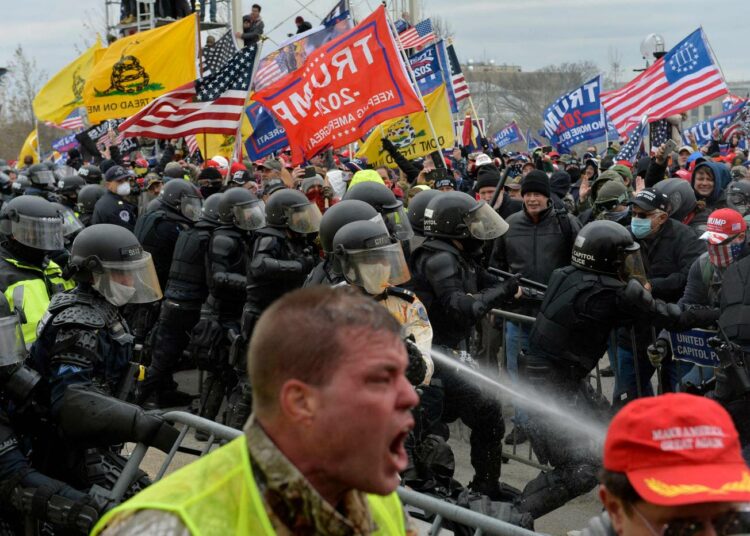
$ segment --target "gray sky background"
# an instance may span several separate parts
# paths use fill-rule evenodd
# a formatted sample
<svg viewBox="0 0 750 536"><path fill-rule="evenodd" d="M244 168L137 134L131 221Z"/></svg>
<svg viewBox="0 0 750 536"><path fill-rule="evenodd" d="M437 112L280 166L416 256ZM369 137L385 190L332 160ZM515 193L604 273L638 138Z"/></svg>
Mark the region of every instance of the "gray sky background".
<svg viewBox="0 0 750 536"><path fill-rule="evenodd" d="M531 71L550 64L591 60L606 74L610 70L609 49L616 49L621 57L621 81L635 76L631 69L644 66L639 50L640 41L651 32L661 33L668 49L700 25L704 28L728 81L750 80L750 66L747 60L747 24L750 8L748 0L468 0L423 0L423 16L441 16L450 25L460 59L489 60L521 66L524 71ZM84 22L89 21L88 27L103 28L104 0L24 0L5 3L3 29L0 33L0 66L7 64L19 43L49 76L75 58L86 42L94 41ZM271 29L310 0L261 0L266 28ZM379 4L378 0L351 0L352 8L360 19ZM335 0L313 0L309 7L317 16L323 16L334 4ZM270 36L278 42L295 29L292 17ZM309 11L303 10L299 13L315 24L321 20ZM243 8L248 12L252 1L243 0Z"/></svg>

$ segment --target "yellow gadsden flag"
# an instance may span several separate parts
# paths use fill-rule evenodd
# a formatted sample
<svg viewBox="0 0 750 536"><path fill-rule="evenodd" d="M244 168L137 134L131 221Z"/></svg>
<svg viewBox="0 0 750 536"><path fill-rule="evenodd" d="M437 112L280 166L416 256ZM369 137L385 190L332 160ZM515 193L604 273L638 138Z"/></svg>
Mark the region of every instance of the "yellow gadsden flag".
<svg viewBox="0 0 750 536"><path fill-rule="evenodd" d="M196 79L196 15L191 15L176 22L119 39L107 48L105 53L96 64L84 87L83 97L90 123L95 124L107 119L129 117L164 93Z"/></svg>
<svg viewBox="0 0 750 536"><path fill-rule="evenodd" d="M233 156L235 145L235 134L228 135L222 134L196 134L196 139L200 151L204 159L208 159L218 155L223 156L228 159ZM243 118L241 132L242 140L245 140L252 132L252 127L248 119L246 114L242 113ZM243 155L246 155L244 144L241 144Z"/></svg>
<svg viewBox="0 0 750 536"><path fill-rule="evenodd" d="M83 105L83 91L85 82L89 77L94 66L97 51L103 49L98 36L95 44L87 50L79 57L59 71L55 76L50 79L34 98L33 105L34 115L40 120L60 124L76 108Z"/></svg>
<svg viewBox="0 0 750 536"><path fill-rule="evenodd" d="M24 157L31 156L34 164L39 163L38 152L38 142L37 131L35 128L27 137L20 151L18 158L18 167L24 167Z"/></svg>
<svg viewBox="0 0 750 536"><path fill-rule="evenodd" d="M357 158L366 158L370 165L387 165L391 167L397 167L391 157L382 148L381 138L387 137L407 159L412 159L427 155L437 149L425 112L419 111L406 116L384 122L380 126L375 128L361 146L356 154ZM436 132L440 148L451 148L454 144L454 136L452 119L445 84L424 97L424 101Z"/></svg>

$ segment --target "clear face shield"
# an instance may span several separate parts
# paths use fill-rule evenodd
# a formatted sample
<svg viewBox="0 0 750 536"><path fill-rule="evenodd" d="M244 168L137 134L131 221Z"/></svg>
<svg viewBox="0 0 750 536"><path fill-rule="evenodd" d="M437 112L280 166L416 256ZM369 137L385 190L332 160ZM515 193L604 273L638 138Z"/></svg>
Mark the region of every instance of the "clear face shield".
<svg viewBox="0 0 750 536"><path fill-rule="evenodd" d="M106 261L101 263L103 273L93 273L93 287L112 304L119 307L127 303L150 303L161 299L162 293L150 253L144 252L140 259L114 262Z"/></svg>
<svg viewBox="0 0 750 536"><path fill-rule="evenodd" d="M503 218L485 202L480 202L478 207L468 213L464 220L464 222L467 226L471 235L475 238L481 240L492 240L501 236L508 230L509 226Z"/></svg>
<svg viewBox="0 0 750 536"><path fill-rule="evenodd" d="M41 170L33 172L33 179L32 183L37 184L43 186L49 186L54 185L55 181L55 177L53 172L48 170Z"/></svg>
<svg viewBox="0 0 750 536"><path fill-rule="evenodd" d="M201 214L202 204L201 199L196 196L189 196L183 195L180 200L180 211L183 216L192 221L199 221Z"/></svg>
<svg viewBox="0 0 750 536"><path fill-rule="evenodd" d="M341 261L344 275L348 282L364 288L367 293L373 295L381 294L388 287L405 283L411 278L410 273L406 262L401 244L397 242L386 246L370 249L350 250L346 252Z"/></svg>
<svg viewBox="0 0 750 536"><path fill-rule="evenodd" d="M300 234L309 234L318 232L322 215L317 205L312 202L307 204L302 204L289 207L285 210L289 229Z"/></svg>
<svg viewBox="0 0 750 536"><path fill-rule="evenodd" d="M624 257L620 271L620 275L623 281L626 281L630 279L635 279L645 286L648 281L643 261L640 250L640 246L636 243L625 250Z"/></svg>
<svg viewBox="0 0 750 536"><path fill-rule="evenodd" d="M22 363L24 359L25 353L20 323L16 314L10 314L12 315L0 318L0 367L5 367Z"/></svg>
<svg viewBox="0 0 750 536"><path fill-rule="evenodd" d="M244 230L250 231L262 228L266 225L265 210L265 204L262 200L259 200L248 203L241 204L233 207L233 212L237 227Z"/></svg>
<svg viewBox="0 0 750 536"><path fill-rule="evenodd" d="M84 228L84 226L71 209L66 207L62 214L63 222L63 234L65 238L73 236L78 232Z"/></svg>
<svg viewBox="0 0 750 536"><path fill-rule="evenodd" d="M62 218L58 217L31 217L20 214L15 215L17 216L11 218L11 233L14 239L27 246L33 248L46 251L54 251L63 249L64 245L63 222Z"/></svg>
<svg viewBox="0 0 750 536"><path fill-rule="evenodd" d="M415 235L402 204L400 204L396 209L382 212L382 217L385 222L389 232L393 237L400 241L405 241L410 239Z"/></svg>

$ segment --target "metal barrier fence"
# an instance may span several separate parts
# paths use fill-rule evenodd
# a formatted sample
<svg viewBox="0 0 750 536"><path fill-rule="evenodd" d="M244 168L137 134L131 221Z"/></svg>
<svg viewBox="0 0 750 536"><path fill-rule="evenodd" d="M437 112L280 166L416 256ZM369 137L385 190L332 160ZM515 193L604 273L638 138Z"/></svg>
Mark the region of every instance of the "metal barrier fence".
<svg viewBox="0 0 750 536"><path fill-rule="evenodd" d="M404 504L435 516L429 530L430 536L439 534L447 520L475 529L474 536L486 535L509 536L534 536L536 533L479 513L399 486L398 494ZM179 452L197 457L205 455L214 447L229 441L241 435L240 431L183 411L171 411L162 415L166 420L179 428L179 435L171 450L166 456L153 480L159 481L166 473ZM112 497L119 501L128 487L135 478L139 467L143 462L149 448L139 442L134 449L121 476L112 491ZM209 439L199 448L186 446L184 442L190 430L200 431L206 434Z"/></svg>

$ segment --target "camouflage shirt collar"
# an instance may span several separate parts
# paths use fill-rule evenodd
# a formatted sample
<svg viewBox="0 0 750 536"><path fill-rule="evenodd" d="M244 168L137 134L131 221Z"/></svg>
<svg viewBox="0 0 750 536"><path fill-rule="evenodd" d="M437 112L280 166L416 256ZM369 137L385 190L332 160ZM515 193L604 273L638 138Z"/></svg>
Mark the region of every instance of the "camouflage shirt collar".
<svg viewBox="0 0 750 536"><path fill-rule="evenodd" d="M340 511L325 501L300 472L275 445L254 417L251 417L244 428L254 472L254 476L269 511L272 523L280 534L279 524L295 534L326 534L334 536L369 534L373 532L375 527L370 514L366 495L356 490L350 490L344 497Z"/></svg>

